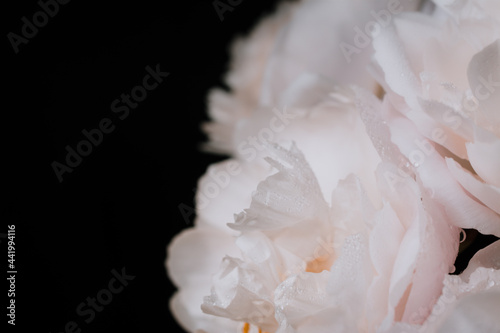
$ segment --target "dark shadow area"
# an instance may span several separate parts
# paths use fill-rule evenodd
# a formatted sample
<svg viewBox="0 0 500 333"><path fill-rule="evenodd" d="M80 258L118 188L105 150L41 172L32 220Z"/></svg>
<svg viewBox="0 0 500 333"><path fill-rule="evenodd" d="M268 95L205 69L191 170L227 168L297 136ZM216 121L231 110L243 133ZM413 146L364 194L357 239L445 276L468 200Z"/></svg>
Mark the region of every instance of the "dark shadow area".
<svg viewBox="0 0 500 333"><path fill-rule="evenodd" d="M263 14L271 11L276 1L261 3L243 1L221 21L211 1L175 1L89 2L41 0L51 14L45 23L40 3L29 1L9 3L4 11L6 86L4 113L4 171L6 202L3 210L1 233L7 233L7 225L16 225L16 327L9 325L3 319L4 332L23 332L33 329L46 332L182 332L170 313L168 303L175 289L168 278L164 265L167 245L176 234L193 225L194 215L185 220L177 207L182 203L192 206L195 186L208 165L225 158L200 152L199 147L206 139L199 126L206 119L206 94L211 87L223 86L222 77L228 67L228 47L235 36L247 32ZM141 102L128 104L124 95L137 95ZM40 22L37 32L29 30L34 18ZM0 247L3 258L8 245L2 240ZM151 89L144 90L145 75L150 75L146 82ZM156 80L151 71L170 74L158 74Z"/></svg>

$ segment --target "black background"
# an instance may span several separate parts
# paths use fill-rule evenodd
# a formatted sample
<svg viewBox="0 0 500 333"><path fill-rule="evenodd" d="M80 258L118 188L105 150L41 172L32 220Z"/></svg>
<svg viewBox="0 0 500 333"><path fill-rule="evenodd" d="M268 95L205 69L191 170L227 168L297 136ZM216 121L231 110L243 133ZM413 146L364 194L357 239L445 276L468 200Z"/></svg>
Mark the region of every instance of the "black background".
<svg viewBox="0 0 500 333"><path fill-rule="evenodd" d="M273 11L276 1L243 1L220 20L211 0L197 1L130 1L94 2L74 0L59 7L59 11L28 43L20 45L16 55L6 35L11 32L21 35L22 17L32 18L40 8L35 0L4 3L4 65L3 132L3 200L1 233L6 233L8 224L16 224L16 327L7 325L7 283L2 284L2 325L12 331L63 332L68 321L75 321L83 332L165 332L182 331L170 314L168 301L175 289L169 280L164 265L167 245L178 232L192 225L194 216L184 219L177 206L181 203L191 206L197 181L208 165L224 158L200 152L199 145L206 140L200 129L200 123L206 120L206 94L211 87L220 86L228 65L228 48L233 38L248 31L264 14ZM70 173L65 173L60 184L51 166L52 161L65 162L67 144L73 148L84 138L82 131L96 128L102 118L111 118L116 128ZM111 102L141 83L148 65L153 68L157 65L170 75L123 121L109 109ZM88 324L75 311L78 305L108 286L113 268L136 277ZM7 270L6 239L1 240L2 273Z"/></svg>

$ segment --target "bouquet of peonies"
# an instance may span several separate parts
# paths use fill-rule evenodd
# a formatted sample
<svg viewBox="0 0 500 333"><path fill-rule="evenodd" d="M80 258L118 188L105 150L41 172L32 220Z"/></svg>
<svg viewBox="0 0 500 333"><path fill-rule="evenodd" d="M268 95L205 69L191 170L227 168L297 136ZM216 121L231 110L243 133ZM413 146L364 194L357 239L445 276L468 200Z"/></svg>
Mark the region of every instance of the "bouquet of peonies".
<svg viewBox="0 0 500 333"><path fill-rule="evenodd" d="M210 138L207 148L230 155L230 159L210 166L198 183L195 226L179 234L169 246L166 265L171 279L179 289L171 301L171 310L179 322L188 332L409 332L500 332L500 241L493 242L476 253L462 272L454 272L463 229L472 229L484 235L500 235L500 1L496 0L304 0L282 3L271 17L264 18L250 35L233 43L231 68L226 78L230 91L215 89L209 93L209 113L212 121L204 126Z"/></svg>

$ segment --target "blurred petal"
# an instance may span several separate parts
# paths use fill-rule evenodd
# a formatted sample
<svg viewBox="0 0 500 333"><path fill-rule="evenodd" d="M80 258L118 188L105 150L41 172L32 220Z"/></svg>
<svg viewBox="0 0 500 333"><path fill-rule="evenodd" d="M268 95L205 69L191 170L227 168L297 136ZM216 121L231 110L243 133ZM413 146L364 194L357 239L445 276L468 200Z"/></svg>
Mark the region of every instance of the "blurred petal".
<svg viewBox="0 0 500 333"><path fill-rule="evenodd" d="M500 331L500 316L498 315L500 307L500 290L497 291L485 292L469 295L461 299L450 316L446 320L440 328L438 332L447 333L458 333L481 332L496 332Z"/></svg>
<svg viewBox="0 0 500 333"><path fill-rule="evenodd" d="M234 214L241 211L250 205L252 190L256 188L258 183L263 180L273 172L270 167L264 167L259 164L251 165L232 159L209 165L206 173L200 178L196 195L197 226L207 226L214 227L222 231L236 235L236 233L226 225L234 220Z"/></svg>
<svg viewBox="0 0 500 333"><path fill-rule="evenodd" d="M191 228L184 231L177 235L169 245L167 251L166 267L170 277L174 284L180 288L185 287L202 284L206 286L208 292L210 285L210 281L207 281L207 277L217 272L222 258L226 255L238 255L239 251L235 245L232 237L226 233L210 228Z"/></svg>

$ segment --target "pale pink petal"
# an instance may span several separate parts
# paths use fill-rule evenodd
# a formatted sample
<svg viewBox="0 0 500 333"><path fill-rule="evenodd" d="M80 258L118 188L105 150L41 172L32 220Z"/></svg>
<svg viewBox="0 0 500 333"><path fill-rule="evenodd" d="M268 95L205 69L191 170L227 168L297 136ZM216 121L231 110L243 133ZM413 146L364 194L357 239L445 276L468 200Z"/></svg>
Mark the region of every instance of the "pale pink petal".
<svg viewBox="0 0 500 333"><path fill-rule="evenodd" d="M242 117L248 117L253 110L253 107L238 99L229 93L221 89L213 89L208 96L208 107L210 116L214 121L202 124L202 129L206 132L210 139L208 143L203 146L204 150L220 153L231 154L235 150L233 145L235 128Z"/></svg>
<svg viewBox="0 0 500 333"><path fill-rule="evenodd" d="M265 17L261 20L247 37L240 37L236 39L231 47L231 63L226 78L227 83L238 99L246 101L251 105L256 105L260 98L261 88L266 66L272 53L276 46L277 39L282 29L289 25L293 14L301 4L300 1L294 3L281 3L277 8L273 14Z"/></svg>
<svg viewBox="0 0 500 333"><path fill-rule="evenodd" d="M459 163L450 158L446 158L448 168L457 181L470 193L476 198L489 207L497 213L500 214L500 189L492 185L483 182L467 170L461 167Z"/></svg>
<svg viewBox="0 0 500 333"><path fill-rule="evenodd" d="M257 161L269 154L264 146L268 140L284 146L289 146L292 142L296 142L297 147L302 151L317 179L325 200L329 203L331 194L340 179L347 177L351 173L356 174L361 180L372 201L377 204L381 201L377 194L373 172L380 159L367 134L363 123L356 109L353 93L349 87L333 86L331 82L314 75L301 75L283 94L287 107L281 108L261 108L254 113L251 118L241 121L235 140L238 147L238 157L244 160ZM337 156L344 156L340 161ZM323 139L317 141L318 136Z"/></svg>
<svg viewBox="0 0 500 333"><path fill-rule="evenodd" d="M364 316L359 305L364 303L369 285L374 272L370 267L367 239L361 233L347 237L340 256L332 267L330 272L324 271L320 273L303 273L297 276L291 276L278 287L275 292L276 316L280 324L280 332L332 332L339 331L356 332L362 323L360 319ZM307 316L303 311L304 308L311 309Z"/></svg>
<svg viewBox="0 0 500 333"><path fill-rule="evenodd" d="M225 80L231 91L227 92L221 89L213 89L208 96L208 112L212 121L204 124L203 127L210 139L209 143L205 145L205 149L221 153L234 154L234 134L239 122L253 113L258 106L260 97L263 77L271 52L274 47L278 33L282 26L286 25L290 18L291 13L298 4L285 3L280 6L273 15L264 18L247 37L240 37L235 40L231 49L231 60L230 69L226 76Z"/></svg>
<svg viewBox="0 0 500 333"><path fill-rule="evenodd" d="M366 133L372 142L373 146L383 162L391 162L397 166L401 160L401 153L395 144L391 141L389 128L386 121L384 119L384 113L389 107L389 100L386 99L382 102L370 92L357 87L352 87L355 94L355 103L361 118L366 128Z"/></svg>
<svg viewBox="0 0 500 333"><path fill-rule="evenodd" d="M500 216L491 210L467 195L456 180L452 176L448 169L444 160L435 150L430 142L424 138L418 135L413 124L406 119L400 118L398 119L393 119L391 123L391 137L394 142L415 167L415 171L418 175L424 187L430 192L437 203L443 205L450 220L455 226L466 228L473 228L478 230L483 233L488 234L500 235Z"/></svg>
<svg viewBox="0 0 500 333"><path fill-rule="evenodd" d="M389 162L383 162L378 167L376 171L379 189L383 194L384 198L390 205L395 212L404 228L409 229L414 220L416 215L418 215L418 204L417 200L421 197L416 197L416 193L420 193L418 185L413 179L411 174L403 172L408 170L404 170Z"/></svg>
<svg viewBox="0 0 500 333"><path fill-rule="evenodd" d="M425 47L440 33L443 24L427 15L416 13L403 13L394 18L394 24L383 30L381 34L374 39L374 59L383 72L385 84L389 87L391 91L404 98L407 105L415 111L419 110L418 97L422 95L426 90L422 82L421 73L427 64L424 61L424 53L431 48ZM411 111L409 110L399 110L404 113ZM413 116L418 117L418 112Z"/></svg>
<svg viewBox="0 0 500 333"><path fill-rule="evenodd" d="M189 288L184 288L173 295L170 301L170 309L178 322L187 332L219 332L223 331L228 332L236 332L239 323L229 319L210 315L203 313L200 307L203 297L206 293L206 289L196 288L196 286L192 286Z"/></svg>
<svg viewBox="0 0 500 333"><path fill-rule="evenodd" d="M496 270L500 270L500 242L498 239L497 241L478 251L469 262L468 266L460 275L464 281L469 281L470 275L480 267L488 268L492 268Z"/></svg>
<svg viewBox="0 0 500 333"><path fill-rule="evenodd" d="M475 96L479 101L480 110L479 108L478 120L483 126L492 132L500 136L500 112L498 112L498 106L500 103L500 42L498 39L487 46L480 52L473 56L468 67L467 72L471 89Z"/></svg>
<svg viewBox="0 0 500 333"><path fill-rule="evenodd" d="M230 318L237 321L246 322L257 326L265 331L275 331L279 325L274 318L273 291L278 282L266 278L267 272L253 264L244 262L235 258L225 257L220 271L214 278L213 285L210 296L206 296L201 307L202 311L208 314Z"/></svg>
<svg viewBox="0 0 500 333"><path fill-rule="evenodd" d="M358 26L363 31L368 22L375 21L372 11L377 13L384 10L390 15L389 21L393 15L387 11L389 1L385 0L367 1L336 1L312 0L303 2L302 6L298 7L289 24L281 31L267 69L266 76L266 81L263 87L263 103L269 105L276 105L277 98L288 84L304 73L319 74L337 82L348 84L356 84L370 90L374 90L375 82L367 74L366 67L370 59L372 49L369 36L363 46L355 43L356 33L352 28ZM414 9L417 4L405 1L396 6L399 11ZM350 55L349 49L358 49ZM384 26L390 23L383 22Z"/></svg>
<svg viewBox="0 0 500 333"><path fill-rule="evenodd" d="M276 317L280 325L279 332L306 332L314 328L321 327L323 317L322 312L328 317L332 317L332 311L326 311L328 303L328 296L326 292L329 275L329 271L324 271L320 273L305 273L298 275L294 275L285 280L276 288L275 293ZM308 309L306 313L303 309Z"/></svg>
<svg viewBox="0 0 500 333"><path fill-rule="evenodd" d="M452 330L451 332L460 331L453 323L462 323L464 328L471 328L479 325L498 322L496 319L492 321L491 312L482 310L482 314L475 313L472 317L464 316L461 307L470 297L474 298L478 295L495 295L494 297L498 299L498 292L500 292L500 252L498 251L500 247L500 243L497 241L476 253L470 261L466 270L459 275L449 275L445 277L444 284L442 292L433 309L431 314L426 320L424 324L420 326L418 332L425 333L435 333ZM482 332L490 332L485 328L489 326L483 326L483 330L477 328ZM494 312L497 318L498 306L494 306ZM465 321L457 320L457 315L464 317Z"/></svg>
<svg viewBox="0 0 500 333"><path fill-rule="evenodd" d="M355 234L347 238L344 243L340 256L335 262L331 269L328 283L327 292L330 296L329 301L329 307L332 308L332 316L329 323L333 328L341 326L347 331L356 331L356 329L361 323L360 319L366 316L365 310L358 305L365 303L369 287L375 273L371 265L369 254L368 241L367 237L362 234Z"/></svg>
<svg viewBox="0 0 500 333"><path fill-rule="evenodd" d="M252 202L249 208L237 216L234 223L228 225L237 230L267 230L288 227L303 221L309 221L316 218L324 221L328 211L328 206L324 200L316 179L313 173L301 152L293 144L289 151L276 145L271 151L272 155L276 156L276 159L267 159L269 163L279 170L276 174L272 175L258 185L257 190L253 195Z"/></svg>
<svg viewBox="0 0 500 333"><path fill-rule="evenodd" d="M374 226L370 233L369 248L370 257L376 274L370 287L367 294L366 310L366 318L368 327L378 327L388 313L390 279L394 263L405 231L393 209L387 202L381 211L377 212L374 219Z"/></svg>
<svg viewBox="0 0 500 333"><path fill-rule="evenodd" d="M263 180L273 172L270 166L266 167L259 164L252 164L244 163L234 159L230 159L209 166L206 173L199 179L196 195L196 210L197 216L196 225L214 227L222 231L236 235L237 233L233 230L227 227L227 223L234 221L234 214L241 211L250 205L252 198L252 190L256 188L259 182Z"/></svg>
<svg viewBox="0 0 500 333"><path fill-rule="evenodd" d="M467 158L466 142L472 141L474 136L474 129L475 125L471 119L461 114L454 109L441 103L434 101L425 101L421 100L421 106L425 113L431 117L437 122L436 126L430 128L428 138L433 141L443 146L459 157L463 158Z"/></svg>
<svg viewBox="0 0 500 333"><path fill-rule="evenodd" d="M422 192L422 214L419 222L423 222L424 228L423 232L421 236L422 242L413 277L411 289L408 296L408 300L405 306L403 321L407 322L420 324L425 321L428 315L431 311L443 286L443 280L448 273L452 273L455 269L453 266L458 252L459 238L459 229L450 225L446 216L441 206L434 201L426 192Z"/></svg>
<svg viewBox="0 0 500 333"><path fill-rule="evenodd" d="M387 315L382 324L381 328L387 331L395 322L402 321L412 324L421 324L432 308L436 299L435 295L441 292L443 277L453 269L453 265L458 249L458 229L449 225L448 219L440 205L435 203L423 189L409 176L403 177L398 175L395 166L385 162L378 169L379 181L382 191L386 194L398 215L405 233L398 246L395 259L390 258L386 265L390 265L391 261L395 263L390 274L390 283L388 287L388 307L385 311ZM395 181L391 181L387 174L392 174L399 178Z"/></svg>
<svg viewBox="0 0 500 333"><path fill-rule="evenodd" d="M284 278L287 267L287 264L296 264L301 260L297 257L291 256L286 256L289 254L283 252L279 245L272 241L268 236L261 232L246 232L241 234L236 240L236 244L240 249L243 255L245 261L259 266L259 269L265 272L266 280L271 284L275 283L276 285ZM304 245L308 243L303 241Z"/></svg>
<svg viewBox="0 0 500 333"><path fill-rule="evenodd" d="M239 249L235 246L233 238L227 233L222 232L212 228L192 228L184 231L175 237L168 247L167 252L166 266L170 277L176 286L180 288L194 286L192 285L203 284L209 288L211 281L207 281L207 277L217 272L222 258L226 255L231 255L235 256L239 254Z"/></svg>
<svg viewBox="0 0 500 333"><path fill-rule="evenodd" d="M483 292L466 296L459 301L454 310L439 329L440 333L459 333L482 332L500 332L500 318L499 314L500 306L500 289L499 291Z"/></svg>
<svg viewBox="0 0 500 333"><path fill-rule="evenodd" d="M237 255L239 251L228 234L211 228L196 228L186 230L175 237L173 241L169 244L166 263L167 271L171 280L179 289L171 300L170 305L173 314L184 329L191 332L202 330L210 332L223 328L229 331L236 328L236 323L228 319L211 316L202 312L200 306L206 293L210 290L211 282L210 276L217 272L224 255Z"/></svg>
<svg viewBox="0 0 500 333"><path fill-rule="evenodd" d="M500 188L500 139L487 131L477 129L479 130L475 134L475 138L473 143L469 143L466 145L471 165L479 176L485 181L499 188Z"/></svg>

